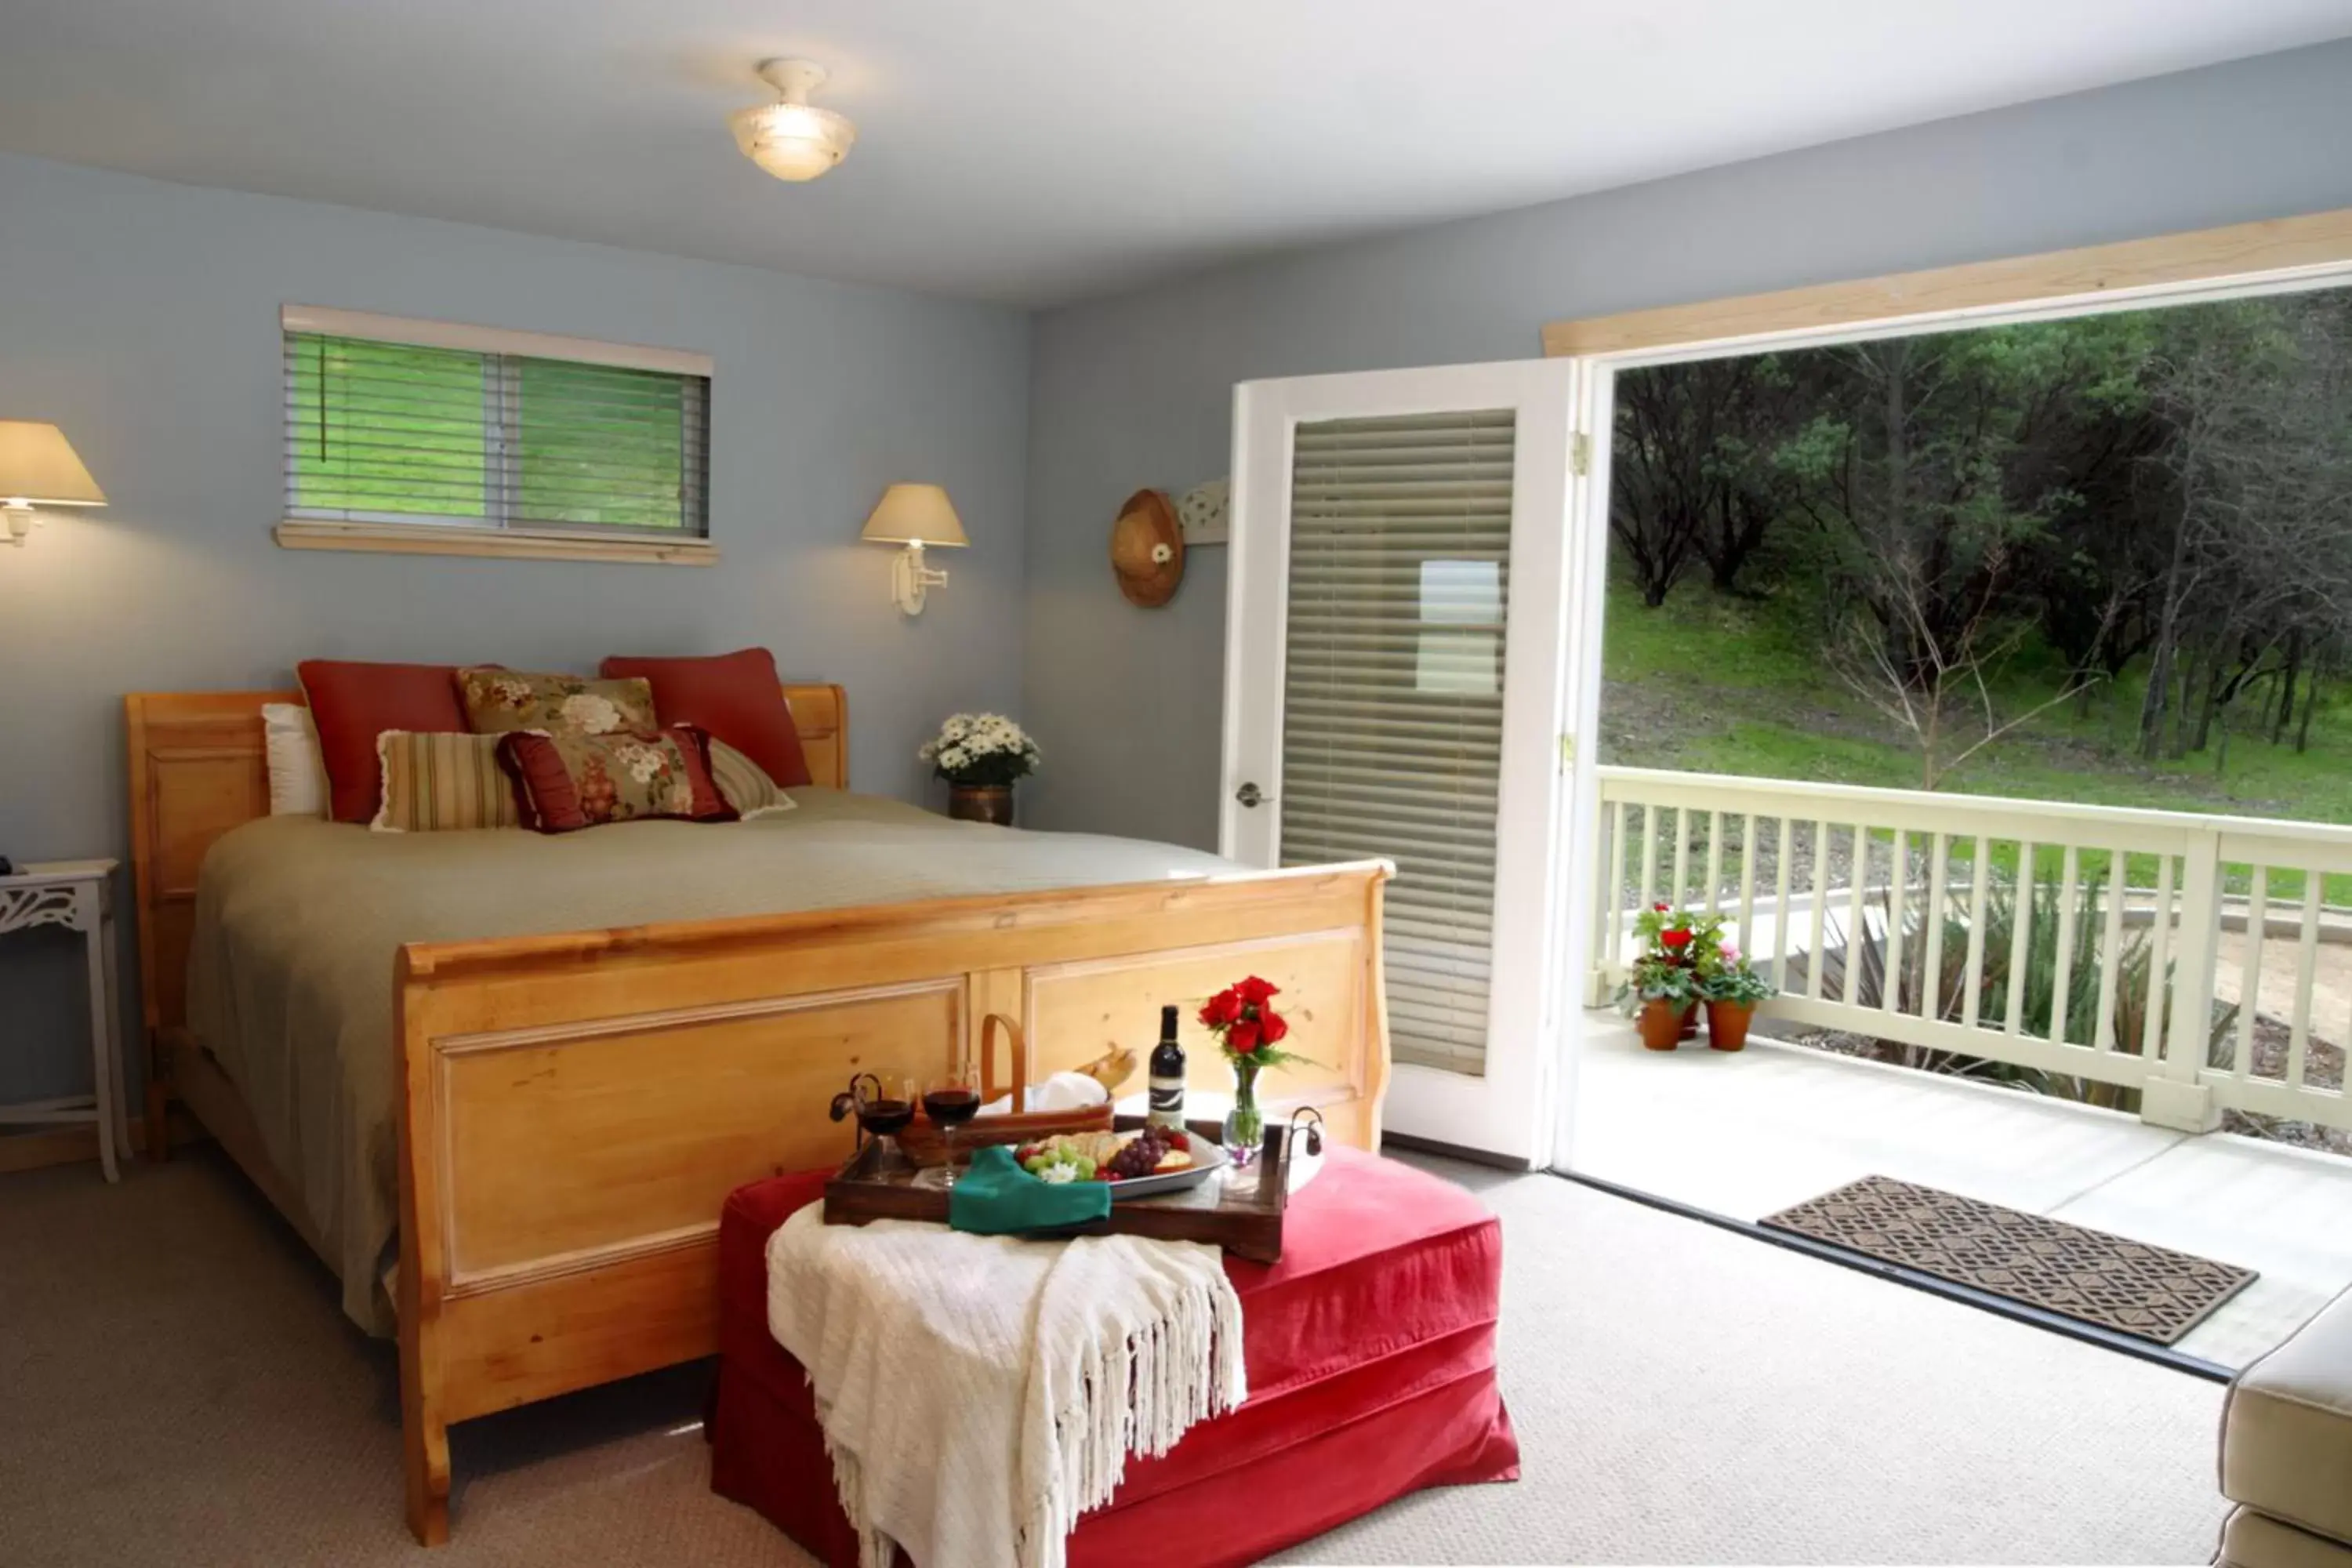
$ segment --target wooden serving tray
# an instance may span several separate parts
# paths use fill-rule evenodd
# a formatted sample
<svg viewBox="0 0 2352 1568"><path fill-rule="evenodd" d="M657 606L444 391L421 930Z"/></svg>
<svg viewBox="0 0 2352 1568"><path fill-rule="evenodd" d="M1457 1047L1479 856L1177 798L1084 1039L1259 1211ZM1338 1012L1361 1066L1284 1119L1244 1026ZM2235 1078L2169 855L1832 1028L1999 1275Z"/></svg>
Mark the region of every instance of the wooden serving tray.
<svg viewBox="0 0 2352 1568"><path fill-rule="evenodd" d="M1048 1233L1054 1235L1129 1234L1160 1239L1210 1242L1243 1258L1271 1264L1281 1257L1283 1222L1288 1191L1309 1177L1320 1161L1292 1157L1286 1124L1268 1124L1260 1159L1251 1170L1224 1170L1190 1190L1114 1202L1109 1216ZM858 1225L883 1218L947 1223L950 1194L942 1188L918 1185L915 1169L881 1170L879 1147L868 1142L825 1185L823 1218L828 1225ZM1187 1130L1215 1142L1222 1134L1218 1122L1189 1121ZM1143 1126L1143 1118L1120 1115L1114 1123L1120 1131Z"/></svg>
<svg viewBox="0 0 2352 1568"><path fill-rule="evenodd" d="M971 1152L986 1144L1018 1144L1044 1140L1058 1134L1112 1131L1114 1116L1112 1105L1107 1103L1087 1109L1058 1111L1021 1111L978 1116L957 1131L955 1143L961 1159L968 1160ZM940 1129L919 1111L915 1120L895 1136L902 1150L919 1167L943 1166L947 1160L946 1142Z"/></svg>

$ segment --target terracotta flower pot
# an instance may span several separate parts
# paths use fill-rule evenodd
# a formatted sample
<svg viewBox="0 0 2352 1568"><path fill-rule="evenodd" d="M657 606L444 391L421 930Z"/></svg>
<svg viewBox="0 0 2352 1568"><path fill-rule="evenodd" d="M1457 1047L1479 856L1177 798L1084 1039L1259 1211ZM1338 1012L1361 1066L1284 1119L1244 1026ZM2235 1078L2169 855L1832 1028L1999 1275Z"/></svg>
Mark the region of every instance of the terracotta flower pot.
<svg viewBox="0 0 2352 1568"><path fill-rule="evenodd" d="M1013 821L1013 788L1009 785L971 785L950 784L949 815L951 818L1011 826Z"/></svg>
<svg viewBox="0 0 2352 1568"><path fill-rule="evenodd" d="M1637 1029L1646 1048L1658 1051L1673 1051L1683 1036L1683 1028L1691 1013L1693 1004L1654 1000L1645 1003L1636 1017Z"/></svg>
<svg viewBox="0 0 2352 1568"><path fill-rule="evenodd" d="M1738 1051L1743 1049L1755 1010L1753 1003L1710 1001L1706 1004L1708 1042L1710 1048L1721 1051Z"/></svg>

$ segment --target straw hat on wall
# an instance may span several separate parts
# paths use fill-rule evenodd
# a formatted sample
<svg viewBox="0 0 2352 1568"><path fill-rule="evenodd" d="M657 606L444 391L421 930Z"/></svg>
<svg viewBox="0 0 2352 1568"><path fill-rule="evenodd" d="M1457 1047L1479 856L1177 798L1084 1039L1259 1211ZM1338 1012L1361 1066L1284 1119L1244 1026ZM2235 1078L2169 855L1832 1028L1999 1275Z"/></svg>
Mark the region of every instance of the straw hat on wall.
<svg viewBox="0 0 2352 1568"><path fill-rule="evenodd" d="M1163 605L1176 592L1183 574L1184 543L1180 522L1166 493L1146 488L1129 497L1119 510L1111 533L1110 560L1121 594L1130 602L1144 608Z"/></svg>

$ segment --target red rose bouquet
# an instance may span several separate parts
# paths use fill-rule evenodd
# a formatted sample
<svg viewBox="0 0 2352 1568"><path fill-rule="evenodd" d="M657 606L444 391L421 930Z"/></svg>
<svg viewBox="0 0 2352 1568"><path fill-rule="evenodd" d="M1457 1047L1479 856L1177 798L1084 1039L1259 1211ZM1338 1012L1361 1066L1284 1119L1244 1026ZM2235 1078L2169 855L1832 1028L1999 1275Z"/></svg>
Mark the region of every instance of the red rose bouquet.
<svg viewBox="0 0 2352 1568"><path fill-rule="evenodd" d="M1246 1166L1255 1156L1263 1142L1263 1120L1255 1098L1255 1080L1260 1070L1303 1059L1280 1047L1288 1033L1288 1023L1270 1004L1280 988L1253 975L1216 994L1199 1010L1199 1022L1213 1033L1235 1075L1234 1106L1225 1121L1223 1142L1236 1165Z"/></svg>
<svg viewBox="0 0 2352 1568"><path fill-rule="evenodd" d="M1198 1020L1218 1037L1219 1046L1238 1070L1276 1067L1295 1058L1278 1047L1288 1032L1287 1021L1270 1005L1279 988L1253 975L1213 995L1202 1008Z"/></svg>

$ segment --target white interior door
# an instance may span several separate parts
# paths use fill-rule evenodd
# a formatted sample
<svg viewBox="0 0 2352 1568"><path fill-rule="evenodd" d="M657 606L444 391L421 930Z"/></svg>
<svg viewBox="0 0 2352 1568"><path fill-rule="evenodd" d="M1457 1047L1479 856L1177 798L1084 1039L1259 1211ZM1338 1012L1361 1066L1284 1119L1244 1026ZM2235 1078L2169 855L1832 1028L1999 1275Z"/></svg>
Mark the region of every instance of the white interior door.
<svg viewBox="0 0 2352 1568"><path fill-rule="evenodd" d="M1384 1118L1390 1131L1538 1164L1549 1158L1553 1130L1555 1035L1566 979L1555 960L1576 941L1560 924L1582 901L1561 900L1563 797L1580 703L1582 578L1597 552L1571 546L1580 362L1547 360L1245 383L1236 390L1221 846L1224 855L1263 868L1383 857L1399 868L1386 895L1384 956L1393 1072Z"/></svg>

